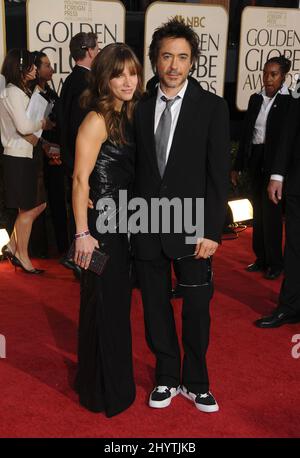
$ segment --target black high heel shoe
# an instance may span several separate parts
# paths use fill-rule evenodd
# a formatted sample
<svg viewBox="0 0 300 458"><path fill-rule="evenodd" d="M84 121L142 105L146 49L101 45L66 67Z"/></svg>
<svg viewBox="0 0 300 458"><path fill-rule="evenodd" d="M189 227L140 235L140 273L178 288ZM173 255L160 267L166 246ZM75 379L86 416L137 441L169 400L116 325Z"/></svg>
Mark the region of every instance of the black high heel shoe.
<svg viewBox="0 0 300 458"><path fill-rule="evenodd" d="M35 269L35 268L30 270L25 268L21 262L16 256L12 255L11 259L10 257L11 264L15 266L15 268L19 267L20 268L26 273L31 274L40 274L46 271L42 269Z"/></svg>
<svg viewBox="0 0 300 458"><path fill-rule="evenodd" d="M3 245L2 251L1 249L2 255L6 258L12 263L13 258L14 259L17 259L7 245L5 245L4 247Z"/></svg>
<svg viewBox="0 0 300 458"><path fill-rule="evenodd" d="M9 259L10 256L14 256L13 255L11 251L8 247L7 245L4 245L2 248L1 252L3 256L4 256Z"/></svg>

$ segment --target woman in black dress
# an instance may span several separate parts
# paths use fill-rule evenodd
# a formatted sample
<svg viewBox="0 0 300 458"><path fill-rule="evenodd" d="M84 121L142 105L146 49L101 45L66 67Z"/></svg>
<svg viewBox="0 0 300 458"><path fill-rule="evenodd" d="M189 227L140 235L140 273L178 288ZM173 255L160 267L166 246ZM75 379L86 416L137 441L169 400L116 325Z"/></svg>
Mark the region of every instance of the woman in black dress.
<svg viewBox="0 0 300 458"><path fill-rule="evenodd" d="M84 271L82 276L79 326L78 371L76 386L81 404L91 411L97 412L104 411L109 418L128 408L135 398L135 386L133 377L130 320L129 250L127 233L121 233L117 227L115 233L99 233L96 226L97 218L105 215L107 210L105 206L100 210L100 199L112 198L119 212L119 190L130 191L134 175L134 147L130 130L134 106L141 92L141 67L132 50L126 44L116 43L105 47L95 59L91 69L91 79L89 88L83 95L82 104L90 110L80 127L76 143L76 154L73 181L73 206L76 224L76 244L75 261ZM110 257L101 276L87 270L95 246L104 250ZM88 210L88 198L93 202L93 208Z"/></svg>

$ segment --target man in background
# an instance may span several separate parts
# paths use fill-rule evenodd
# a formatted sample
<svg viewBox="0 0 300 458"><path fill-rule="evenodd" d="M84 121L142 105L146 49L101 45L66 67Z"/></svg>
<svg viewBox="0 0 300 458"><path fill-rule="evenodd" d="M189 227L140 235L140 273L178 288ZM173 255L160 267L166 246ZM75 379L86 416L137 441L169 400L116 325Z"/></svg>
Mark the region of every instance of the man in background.
<svg viewBox="0 0 300 458"><path fill-rule="evenodd" d="M63 161L67 171L68 176L72 177L75 155L75 145L78 129L86 113L80 106L79 100L81 95L87 87L88 83L87 77L89 73L93 60L99 51L96 34L81 32L72 37L69 47L71 55L75 62L75 66L64 82L61 92L60 99L60 109L62 129L62 153Z"/></svg>

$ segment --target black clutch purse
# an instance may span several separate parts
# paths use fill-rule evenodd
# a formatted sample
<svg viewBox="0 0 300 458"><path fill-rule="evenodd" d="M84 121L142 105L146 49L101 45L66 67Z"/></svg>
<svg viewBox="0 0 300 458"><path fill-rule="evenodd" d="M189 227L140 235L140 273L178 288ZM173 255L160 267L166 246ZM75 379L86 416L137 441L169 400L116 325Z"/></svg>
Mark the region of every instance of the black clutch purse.
<svg viewBox="0 0 300 458"><path fill-rule="evenodd" d="M97 248L95 248L92 254L90 263L87 269L95 273L100 276L102 273L109 258L109 255L101 251ZM75 248L75 240L74 240L71 246L67 255L69 261L70 261L74 262Z"/></svg>

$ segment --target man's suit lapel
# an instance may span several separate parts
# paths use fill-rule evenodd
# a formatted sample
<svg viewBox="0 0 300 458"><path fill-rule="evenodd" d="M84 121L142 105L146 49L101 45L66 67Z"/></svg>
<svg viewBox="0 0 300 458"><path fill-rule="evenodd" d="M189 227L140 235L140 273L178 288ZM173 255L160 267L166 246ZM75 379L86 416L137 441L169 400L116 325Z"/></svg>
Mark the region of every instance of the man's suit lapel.
<svg viewBox="0 0 300 458"><path fill-rule="evenodd" d="M205 115L205 106L201 102L201 87L194 86L194 83L189 82L182 102L181 108L173 138L163 179L165 178L169 169L178 154L184 154L184 143L190 131L190 122L194 119L196 112L198 118L201 118L201 110L204 117ZM154 132L155 110L157 93L156 89L144 103L143 118L145 144L149 147L147 149L149 157L159 179L160 175L157 163Z"/></svg>
<svg viewBox="0 0 300 458"><path fill-rule="evenodd" d="M252 117L251 121L252 121L251 131L253 130L255 123L261 108L263 101L263 96L260 94L255 94L254 104L253 106L252 113Z"/></svg>
<svg viewBox="0 0 300 458"><path fill-rule="evenodd" d="M160 175L157 162L155 144L154 131L155 113L157 90L154 90L144 104L143 116L142 123L144 127L144 134L145 144L147 147L147 153L155 171L160 179Z"/></svg>
<svg viewBox="0 0 300 458"><path fill-rule="evenodd" d="M174 134L164 175L163 179L166 177L169 169L171 169L172 164L176 158L180 154L184 154L184 146L185 140L188 136L190 132L190 128L191 122L194 118L196 113L199 120L201 117L201 111L203 111L203 116L205 116L205 107L201 103L201 87L195 87L192 85L196 83L189 82L182 102L181 108L177 122L176 128Z"/></svg>

